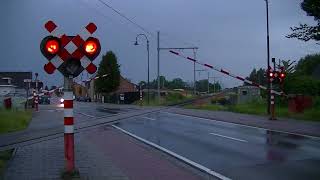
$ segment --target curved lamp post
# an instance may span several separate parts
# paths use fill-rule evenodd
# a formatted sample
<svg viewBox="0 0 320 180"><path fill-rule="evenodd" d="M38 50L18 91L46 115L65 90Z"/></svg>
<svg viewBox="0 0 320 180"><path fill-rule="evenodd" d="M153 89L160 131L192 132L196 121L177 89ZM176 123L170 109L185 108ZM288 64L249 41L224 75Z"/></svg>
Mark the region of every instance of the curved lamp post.
<svg viewBox="0 0 320 180"><path fill-rule="evenodd" d="M148 57L147 62L148 69L147 72L148 70L147 75L148 73L147 78L147 102L149 106L149 88L150 90L149 85L149 42L148 37L144 34L139 34L136 36L136 40L134 44L135 45L139 45L138 40L139 37L141 36L145 37L145 38L147 42L147 59Z"/></svg>

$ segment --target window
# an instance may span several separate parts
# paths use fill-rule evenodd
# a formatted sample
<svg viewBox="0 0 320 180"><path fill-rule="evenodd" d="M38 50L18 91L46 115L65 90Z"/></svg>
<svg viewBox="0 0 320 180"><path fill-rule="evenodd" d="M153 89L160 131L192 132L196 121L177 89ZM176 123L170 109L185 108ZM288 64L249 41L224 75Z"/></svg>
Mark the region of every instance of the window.
<svg viewBox="0 0 320 180"><path fill-rule="evenodd" d="M247 95L247 91L243 90L245 91L242 91L242 95Z"/></svg>

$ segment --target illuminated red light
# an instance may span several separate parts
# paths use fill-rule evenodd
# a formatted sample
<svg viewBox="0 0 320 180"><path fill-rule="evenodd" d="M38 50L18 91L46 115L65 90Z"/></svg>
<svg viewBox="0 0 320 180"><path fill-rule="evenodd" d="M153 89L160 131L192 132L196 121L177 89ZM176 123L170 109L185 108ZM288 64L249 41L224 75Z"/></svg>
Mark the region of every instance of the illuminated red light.
<svg viewBox="0 0 320 180"><path fill-rule="evenodd" d="M52 40L49 40L46 42L46 46L45 47L48 53L49 52L51 54L56 54L59 50L60 46L59 48L59 42L56 40L50 39Z"/></svg>
<svg viewBox="0 0 320 180"><path fill-rule="evenodd" d="M285 78L286 75L283 73L281 73L280 76L281 78Z"/></svg>
<svg viewBox="0 0 320 180"><path fill-rule="evenodd" d="M273 71L272 73L271 71L269 74L269 77L273 77L274 75Z"/></svg>
<svg viewBox="0 0 320 180"><path fill-rule="evenodd" d="M97 51L97 43L93 41L87 41L85 44L85 50L87 53L92 55L93 54Z"/></svg>

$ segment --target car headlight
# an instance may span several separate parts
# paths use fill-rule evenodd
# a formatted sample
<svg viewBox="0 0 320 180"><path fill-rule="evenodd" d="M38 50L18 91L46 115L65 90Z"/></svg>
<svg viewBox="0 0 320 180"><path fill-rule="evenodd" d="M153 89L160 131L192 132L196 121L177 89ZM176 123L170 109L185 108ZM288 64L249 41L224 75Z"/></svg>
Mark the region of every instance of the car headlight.
<svg viewBox="0 0 320 180"><path fill-rule="evenodd" d="M62 99L61 97L60 102L63 103L64 101L63 97Z"/></svg>

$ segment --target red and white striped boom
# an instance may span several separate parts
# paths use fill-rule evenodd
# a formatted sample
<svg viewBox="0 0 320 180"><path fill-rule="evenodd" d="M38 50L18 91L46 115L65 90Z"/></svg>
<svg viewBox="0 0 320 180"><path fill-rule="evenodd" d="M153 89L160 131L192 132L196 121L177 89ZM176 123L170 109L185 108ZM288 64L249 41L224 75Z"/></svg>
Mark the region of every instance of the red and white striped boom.
<svg viewBox="0 0 320 180"><path fill-rule="evenodd" d="M219 72L229 76L237 79L244 82L249 84L260 88L261 89L267 90L267 87L261 85L257 83L246 79L240 76L235 75L224 69L215 67L209 64L205 63L203 63L195 59L184 55L178 52L171 50L168 51L173 54L174 54L183 58L201 65ZM280 92L272 90L273 93L279 95L286 95L282 92Z"/></svg>

